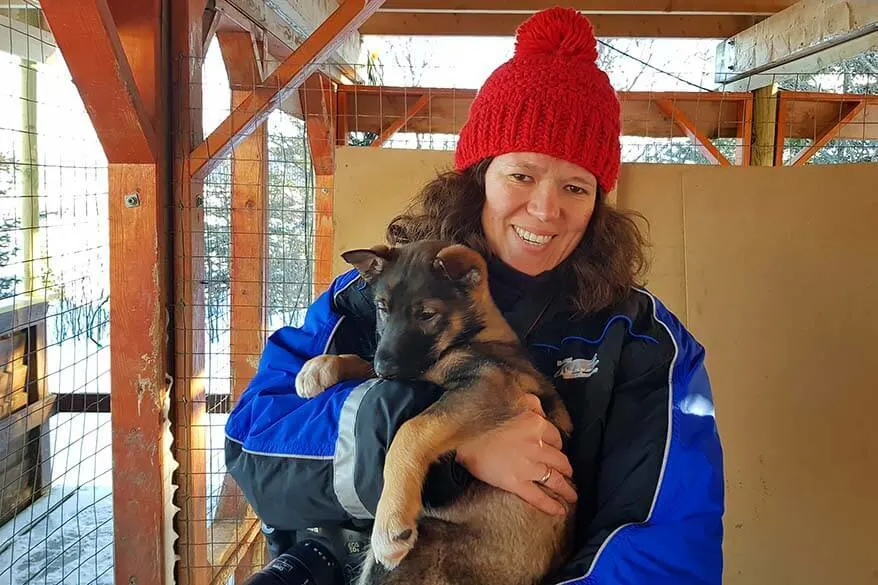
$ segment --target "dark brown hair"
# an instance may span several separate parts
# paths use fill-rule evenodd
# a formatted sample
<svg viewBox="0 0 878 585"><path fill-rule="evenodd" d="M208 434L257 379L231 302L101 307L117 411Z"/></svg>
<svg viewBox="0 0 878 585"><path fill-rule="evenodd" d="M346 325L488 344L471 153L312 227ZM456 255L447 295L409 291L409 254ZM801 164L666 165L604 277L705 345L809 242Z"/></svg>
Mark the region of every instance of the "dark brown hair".
<svg viewBox="0 0 878 585"><path fill-rule="evenodd" d="M645 249L648 243L637 223L638 217L648 227L646 219L636 212L619 210L605 203L605 193L599 192L592 217L581 241L559 268L566 288L571 290L569 300L578 312L588 314L607 307L625 298L632 287L640 285L640 280L648 265ZM485 202L485 174L492 159L487 159L462 171L444 171L425 186L413 200L407 210L392 220L385 235L389 244L394 245L425 239L440 239L468 245L489 259L493 254L488 245L482 225L482 209Z"/></svg>

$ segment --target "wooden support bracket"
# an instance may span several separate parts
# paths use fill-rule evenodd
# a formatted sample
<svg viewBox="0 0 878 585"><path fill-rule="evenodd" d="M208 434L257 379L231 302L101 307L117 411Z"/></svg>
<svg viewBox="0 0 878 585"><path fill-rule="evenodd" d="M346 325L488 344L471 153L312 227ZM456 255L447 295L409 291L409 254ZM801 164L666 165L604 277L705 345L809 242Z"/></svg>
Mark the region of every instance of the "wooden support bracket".
<svg viewBox="0 0 878 585"><path fill-rule="evenodd" d="M694 140L699 151L713 164L718 164L722 166L732 166L728 160L707 137L700 133L695 125L669 99L660 99L655 102L661 109L690 139Z"/></svg>
<svg viewBox="0 0 878 585"><path fill-rule="evenodd" d="M336 115L335 103L336 85L326 76L321 73L313 73L303 84L299 91L299 97L306 126L306 132L309 143L315 174L320 175L334 175L335 163L335 150L334 146Z"/></svg>
<svg viewBox="0 0 878 585"><path fill-rule="evenodd" d="M403 117L397 119L384 128L381 133L370 146L374 148L379 148L394 134L402 128L430 102L430 96L426 94L420 96L416 102L408 109Z"/></svg>
<svg viewBox="0 0 878 585"><path fill-rule="evenodd" d="M202 54L206 55L210 45L216 33L222 18L222 12L216 6L210 7L205 8L203 19L202 32Z"/></svg>
<svg viewBox="0 0 878 585"><path fill-rule="evenodd" d="M229 81L231 91L236 94L233 98L231 106L233 109L247 98L252 90L258 87L262 81L262 66L256 42L252 32L244 31L217 31L215 34L219 44Z"/></svg>
<svg viewBox="0 0 878 585"><path fill-rule="evenodd" d="M346 36L354 31L381 6L384 0L346 0L267 78L260 88L256 88L190 155L190 172L192 177L202 177L212 169L221 157L228 153L235 143L255 128L276 104L280 103L291 92L296 90L306 78L318 68L320 63Z"/></svg>
<svg viewBox="0 0 878 585"><path fill-rule="evenodd" d="M160 149L151 117L141 97L107 0L84 0L77 2L66 0L46 0L41 6L72 75L109 163L155 163Z"/></svg>
<svg viewBox="0 0 878 585"><path fill-rule="evenodd" d="M866 105L866 100L859 100L857 101L840 103L840 116L838 120L829 127L825 129L817 136L812 144L797 154L790 163L790 166L802 166L809 160L822 148L837 135L842 128L849 123L865 109Z"/></svg>

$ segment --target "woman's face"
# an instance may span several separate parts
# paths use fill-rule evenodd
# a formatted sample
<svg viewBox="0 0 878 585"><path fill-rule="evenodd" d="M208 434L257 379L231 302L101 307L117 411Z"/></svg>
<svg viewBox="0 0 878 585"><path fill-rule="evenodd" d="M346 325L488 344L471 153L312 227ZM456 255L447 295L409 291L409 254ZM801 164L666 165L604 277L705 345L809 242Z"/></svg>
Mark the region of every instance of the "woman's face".
<svg viewBox="0 0 878 585"><path fill-rule="evenodd" d="M575 248L585 232L595 207L597 188L597 181L593 174L580 166L547 155L535 153L511 153L495 157L486 171L485 184L486 199L482 213L482 223L489 246L507 265L523 273L534 276L557 267Z"/></svg>

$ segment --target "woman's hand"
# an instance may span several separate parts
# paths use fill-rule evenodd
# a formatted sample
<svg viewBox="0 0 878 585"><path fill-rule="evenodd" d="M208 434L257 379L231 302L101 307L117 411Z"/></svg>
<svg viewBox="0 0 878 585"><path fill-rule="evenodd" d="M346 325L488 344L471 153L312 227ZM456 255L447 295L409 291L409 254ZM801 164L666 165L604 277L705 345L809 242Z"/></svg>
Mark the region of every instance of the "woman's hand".
<svg viewBox="0 0 878 585"><path fill-rule="evenodd" d="M568 480L573 474L568 458L561 452L562 442L559 430L546 419L538 398L530 393L524 399L528 409L502 426L478 436L457 448L457 459L473 476L489 484L513 493L544 512L558 515L566 513L564 506L545 492L537 483L541 483L571 504L577 500L576 491Z"/></svg>

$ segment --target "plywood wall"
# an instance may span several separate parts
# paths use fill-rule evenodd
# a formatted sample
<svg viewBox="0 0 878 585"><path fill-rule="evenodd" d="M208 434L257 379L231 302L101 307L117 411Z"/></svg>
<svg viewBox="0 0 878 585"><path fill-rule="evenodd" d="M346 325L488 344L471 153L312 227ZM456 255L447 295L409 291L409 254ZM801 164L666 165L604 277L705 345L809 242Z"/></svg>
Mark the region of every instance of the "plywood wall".
<svg viewBox="0 0 878 585"><path fill-rule="evenodd" d="M878 582L878 349L878 165L804 167L800 168L732 168L623 164L617 205L641 211L650 222L653 262L648 285L686 324L706 347L725 456L727 505L725 551L726 583L733 585L822 584L866 585ZM382 242L385 223L436 170L451 166L450 153L349 148L339 151L336 187L336 251Z"/></svg>

